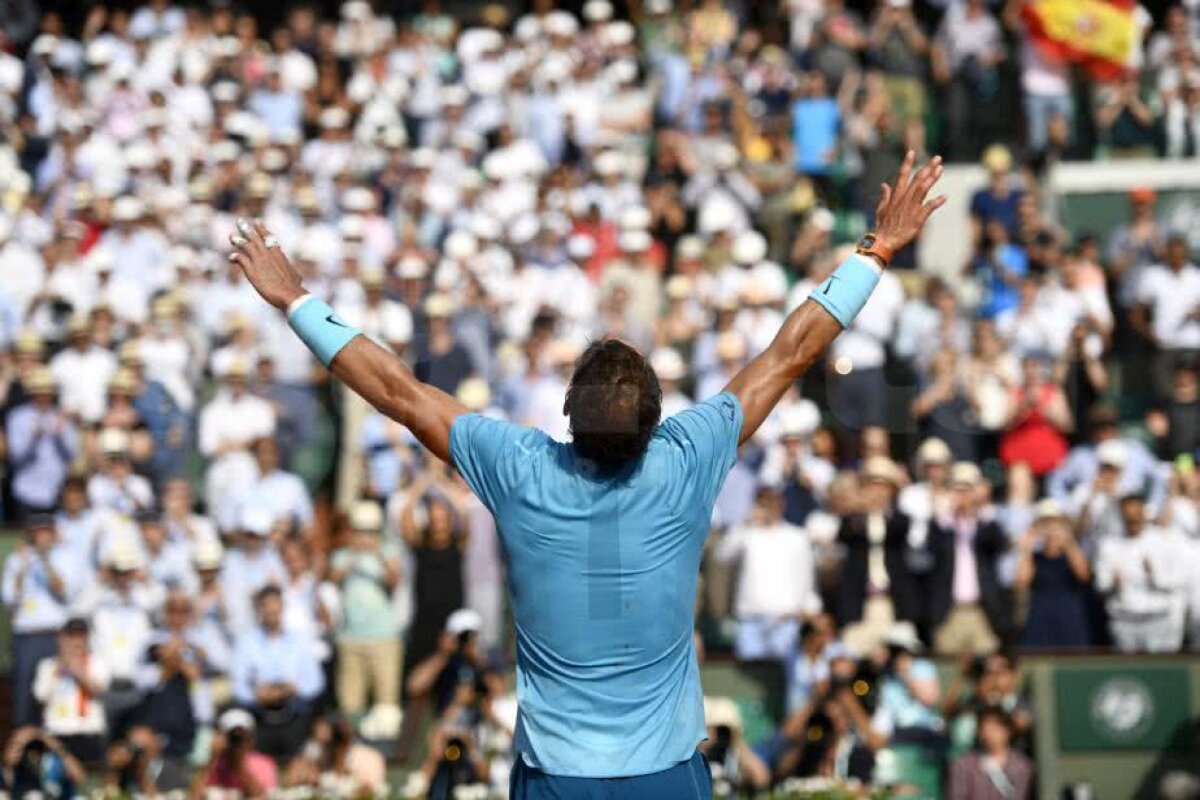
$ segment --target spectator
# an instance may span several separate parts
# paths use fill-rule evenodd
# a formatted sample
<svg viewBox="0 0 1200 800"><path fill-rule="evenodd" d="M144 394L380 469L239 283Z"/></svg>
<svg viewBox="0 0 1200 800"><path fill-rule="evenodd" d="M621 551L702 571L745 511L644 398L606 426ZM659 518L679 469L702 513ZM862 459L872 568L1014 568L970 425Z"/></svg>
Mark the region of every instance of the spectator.
<svg viewBox="0 0 1200 800"><path fill-rule="evenodd" d="M897 126L901 128L911 120L923 120L926 110L926 59L929 49L928 38L913 12L911 0L892 0L879 4L869 32L870 47L877 55Z"/></svg>
<svg viewBox="0 0 1200 800"><path fill-rule="evenodd" d="M206 478L206 506L210 509L224 509L232 492L255 479L257 469L249 450L254 440L270 436L275 430L276 414L267 402L247 392L247 365L235 361L223 375L223 387L201 412L199 422L199 450L209 462Z"/></svg>
<svg viewBox="0 0 1200 800"><path fill-rule="evenodd" d="M1148 502L1155 508L1160 503L1164 487L1156 459L1141 441L1121 435L1119 414L1113 406L1098 404L1089 409L1087 423L1089 441L1072 448L1060 467L1048 476L1046 482L1046 493L1072 511L1080 509L1077 498L1073 498L1072 492L1087 491L1080 488L1093 485L1101 470L1100 449L1105 447L1105 458L1111 467L1120 467L1120 476L1117 486L1117 495L1136 490L1148 490Z"/></svg>
<svg viewBox="0 0 1200 800"><path fill-rule="evenodd" d="M1094 643L1091 631L1090 598L1091 566L1075 538L1069 519L1054 500L1045 500L1038 503L1034 524L1017 542L1019 558L1014 584L1016 591L1029 593L1029 609L1021 639L1021 646L1027 648L1058 649L1089 647Z"/></svg>
<svg viewBox="0 0 1200 800"><path fill-rule="evenodd" d="M298 534L305 539L311 536L314 517L313 504L307 488L299 476L280 467L280 448L272 436L261 436L251 444L250 451L254 458L256 469L255 477L231 490L230 507L226 512L228 517L235 518L241 509L251 506L261 507L269 512L276 523L282 523L289 534Z"/></svg>
<svg viewBox="0 0 1200 800"><path fill-rule="evenodd" d="M218 720L218 733L213 737L208 762L197 773L191 784L191 798L204 797L211 788L238 792L248 797L264 797L278 786L278 768L269 756L255 749L255 718L245 710L234 708L224 712Z"/></svg>
<svg viewBox="0 0 1200 800"><path fill-rule="evenodd" d="M12 658L13 717L18 726L35 724L39 718L33 694L35 675L40 661L55 655L60 630L67 621L71 604L82 587L82 580L86 577L87 563L60 541L52 518L43 515L29 517L25 526L24 540L6 560L3 573L3 602L11 612L12 640Z"/></svg>
<svg viewBox="0 0 1200 800"><path fill-rule="evenodd" d="M406 684L410 696L416 698L432 696L439 720L430 732L426 758L420 769L425 785L452 785L479 781L486 766L474 730L490 710L489 700L497 694L498 677L487 661L479 645L478 633L482 620L478 613L469 609L460 609L449 615L435 651L414 666L407 674ZM461 756L447 752L450 747L456 747ZM445 763L455 761L459 757L463 758L463 764Z"/></svg>
<svg viewBox="0 0 1200 800"><path fill-rule="evenodd" d="M1103 87L1097 92L1098 102L1095 113L1095 123L1109 158L1122 160L1152 158L1155 154L1157 120L1148 98L1140 86L1141 77L1135 72L1131 71L1114 86Z"/></svg>
<svg viewBox="0 0 1200 800"><path fill-rule="evenodd" d="M1170 396L1171 382L1176 365L1200 359L1200 268L1189 261L1187 239L1181 234L1172 234L1167 240L1163 265L1147 267L1141 278L1137 295L1138 304L1133 308L1132 321L1135 329L1153 343L1157 350L1154 371L1155 391L1158 399Z"/></svg>
<svg viewBox="0 0 1200 800"><path fill-rule="evenodd" d="M815 586L815 561L811 545L803 530L783 520L783 497L777 488L762 487L757 492L755 509L748 524L732 528L717 545L716 557L727 562L739 558L741 566L735 611L738 620L738 631L734 649L737 657L744 660L783 659L795 651L802 622L821 611L821 601Z"/></svg>
<svg viewBox="0 0 1200 800"><path fill-rule="evenodd" d="M288 766L283 785L290 787L305 786L315 789L324 788L355 795L365 793L378 795L386 792L387 765L382 755L375 749L357 740L350 724L346 719L338 717L324 717L315 722L310 740L300 755Z"/></svg>
<svg viewBox="0 0 1200 800"><path fill-rule="evenodd" d="M158 748L157 759L160 763L156 785L163 790L186 788L189 769L188 760L193 750L198 730L215 722L213 679L227 674L231 654L223 636L215 626L195 619L192 601L188 593L176 590L167 597L163 607L163 624L152 631L144 661L139 671L139 684L148 690L146 701L138 716L139 725L149 729Z"/></svg>
<svg viewBox="0 0 1200 800"><path fill-rule="evenodd" d="M912 402L911 411L922 436L936 438L944 442L953 442L956 447L950 447L966 460L977 459L976 449L975 412L971 402L971 388L966 382L964 373L959 367L958 355L950 350L942 350L935 356L928 375L920 392Z"/></svg>
<svg viewBox="0 0 1200 800"><path fill-rule="evenodd" d="M841 120L841 112L836 98L831 96L827 77L819 71L812 71L804 77L802 96L792 106L793 132L793 148L795 155L795 168L798 173L820 180L829 174L837 154L837 137Z"/></svg>
<svg viewBox="0 0 1200 800"><path fill-rule="evenodd" d="M110 732L120 738L136 720L145 692L137 683L139 668L150 639L152 628L151 615L162 606L164 588L148 579L144 554L138 546L134 530L121 528L103 558L104 574L100 583L78 602L79 609L87 613L92 622L91 643L96 658L103 663L108 685L103 701Z"/></svg>
<svg viewBox="0 0 1200 800"><path fill-rule="evenodd" d="M230 633L244 632L253 626L256 614L253 599L257 592L268 585L283 586L286 581L286 570L276 547L271 540L275 520L269 511L255 506L244 510L232 531L233 549L225 555L219 575L220 602L224 612L222 622Z"/></svg>
<svg viewBox="0 0 1200 800"><path fill-rule="evenodd" d="M969 462L958 462L951 468L949 484L953 493L949 513L936 519L930 533L929 546L933 559L929 593L930 621L934 628L933 640L936 652L985 654L994 651L1009 633L1010 608L998 575L998 559L1008 545L1008 538L985 506L988 487L977 466Z"/></svg>
<svg viewBox="0 0 1200 800"><path fill-rule="evenodd" d="M953 454L946 442L935 437L923 440L916 452L916 481L902 488L897 496L897 509L908 516L911 521L909 544L919 550L924 548L928 535L930 521L936 516L941 517L949 511L952 495L948 482Z"/></svg>
<svg viewBox="0 0 1200 800"><path fill-rule="evenodd" d="M401 513L401 534L413 553L415 562L414 585L415 608L413 626L409 634L405 665L418 664L435 650L447 618L456 608L461 608L464 597L462 560L465 543L455 509L443 493L437 492L435 471L439 467L432 467L408 488L409 503Z"/></svg>
<svg viewBox="0 0 1200 800"><path fill-rule="evenodd" d="M104 509L130 516L151 509L154 503L154 495L151 485L145 477L134 472L130 458L130 439L128 433L118 428L104 428L98 438L98 447L102 460L101 467L89 480L87 488L89 504L98 509Z"/></svg>
<svg viewBox="0 0 1200 800"><path fill-rule="evenodd" d="M1029 699L1020 690L1019 675L1014 657L1005 651L999 651L987 656L963 656L959 671L944 694L943 713L947 721L951 748L950 757L954 758L973 749L976 745L981 714L988 709L999 708L1009 715L1014 748L1028 753L1030 749L1030 736L1033 726L1033 712Z"/></svg>
<svg viewBox="0 0 1200 800"><path fill-rule="evenodd" d="M968 0L964 3L949 6L935 37L931 53L932 69L935 80L948 86L946 117L948 128L949 160L966 161L977 157L983 128L978 112L997 91L997 66L1004 58L1001 27L982 0Z"/></svg>
<svg viewBox="0 0 1200 800"><path fill-rule="evenodd" d="M1071 430L1073 422L1065 394L1059 386L1050 380L1048 365L1043 359L1028 355L1022 362L1022 384L1014 387L1010 395L1008 423L999 445L999 457L1006 466L1024 462L1038 478L1048 474L1061 464L1067 455L1068 445L1065 434Z"/></svg>
<svg viewBox="0 0 1200 800"><path fill-rule="evenodd" d="M258 624L240 635L235 645L231 669L233 696L238 704L253 713L263 752L277 759L288 759L298 752L306 737L316 701L324 687L324 678L309 636L284 630L282 593L276 585L268 585L256 593L254 598Z"/></svg>
<svg viewBox="0 0 1200 800"><path fill-rule="evenodd" d="M741 713L734 701L727 697L705 697L705 721L709 738L699 746L712 768L714 784L719 785L722 780L735 792L749 791L756 792L766 790L771 784L771 770L746 742Z"/></svg>
<svg viewBox="0 0 1200 800"><path fill-rule="evenodd" d="M995 798L1030 798L1034 796L1033 766L1027 757L1011 748L1012 731L1010 717L1000 708L987 708L979 714L978 752L966 754L951 764L948 791L951 797L973 800L991 800Z"/></svg>
<svg viewBox="0 0 1200 800"><path fill-rule="evenodd" d="M55 736L30 724L14 730L5 746L3 763L0 767L0 788L12 797L27 797L33 795L57 799L74 797L87 779L85 768L62 744Z"/></svg>
<svg viewBox="0 0 1200 800"><path fill-rule="evenodd" d="M1129 221L1115 228L1109 240L1107 258L1113 282L1118 288L1116 295L1118 305L1128 311L1139 299L1142 272L1146 267L1159 262L1163 255L1165 244L1166 232L1155 217L1156 193L1152 188L1136 187L1129 191Z"/></svg>
<svg viewBox="0 0 1200 800"><path fill-rule="evenodd" d="M462 381L469 377L474 368L466 351L457 340L451 323L455 310L454 303L447 295L433 294L425 301L424 312L427 329L419 340L421 347L416 355L414 371L418 378L450 394L454 394Z"/></svg>
<svg viewBox="0 0 1200 800"><path fill-rule="evenodd" d="M882 456L865 460L861 473L861 511L843 518L837 536L838 541L845 549L836 591L837 615L843 642L855 653L867 653L880 643L894 622L919 620L921 616L918 588L906 557L911 523L907 516L896 511L893 505L898 479L894 464Z"/></svg>
<svg viewBox="0 0 1200 800"><path fill-rule="evenodd" d="M900 621L893 624L884 637L883 644L886 649L886 656L880 672L876 717L872 722L873 727L884 740L899 743L912 743L940 747L943 723L940 711L941 694L936 667L931 661L916 657L923 649L913 623Z"/></svg>
<svg viewBox="0 0 1200 800"><path fill-rule="evenodd" d="M787 674L787 713L791 714L806 706L830 679L830 665L834 656L842 653L844 649L836 639L836 630L831 615L821 613L801 626L797 649L784 661Z"/></svg>
<svg viewBox="0 0 1200 800"><path fill-rule="evenodd" d="M1105 596L1111 634L1116 647L1125 652L1175 652L1182 643L1185 600L1182 590L1186 566L1181 544L1173 535L1149 523L1146 518L1146 500L1143 494L1132 493L1121 496L1120 505L1124 534L1121 538L1110 538L1102 542L1096 557L1095 576L1096 588Z"/></svg>
<svg viewBox="0 0 1200 800"><path fill-rule="evenodd" d="M400 666L403 662L400 634L392 612L393 596L400 584L402 573L398 551L380 540L383 517L378 505L364 500L353 507L350 518L351 536L348 546L338 549L331 558L329 580L341 590L341 621L336 633L338 664L338 705L343 714L359 714L366 710L368 696L375 705L398 705L400 682Z"/></svg>
<svg viewBox="0 0 1200 800"><path fill-rule="evenodd" d="M57 639L57 654L43 659L38 663L33 686L34 695L43 707L43 729L62 743L64 749L85 766L94 767L104 759L105 736L108 731L102 697L109 685L109 675L103 660L95 657L88 644L88 625L85 619L76 617L67 621L60 630Z"/></svg>
<svg viewBox="0 0 1200 800"><path fill-rule="evenodd" d="M66 413L85 423L97 423L106 408L104 393L109 382L117 370L117 360L110 351L92 342L89 320L85 316L75 315L69 324L70 348L61 352L50 361L49 367L58 386L61 406Z"/></svg>
<svg viewBox="0 0 1200 800"><path fill-rule="evenodd" d="M75 428L56 402L53 377L46 369L40 368L31 371L25 381L24 389L30 400L9 412L6 422L7 455L10 467L13 495L23 513L52 512L59 493L67 476L68 466L75 457L78 445Z"/></svg>

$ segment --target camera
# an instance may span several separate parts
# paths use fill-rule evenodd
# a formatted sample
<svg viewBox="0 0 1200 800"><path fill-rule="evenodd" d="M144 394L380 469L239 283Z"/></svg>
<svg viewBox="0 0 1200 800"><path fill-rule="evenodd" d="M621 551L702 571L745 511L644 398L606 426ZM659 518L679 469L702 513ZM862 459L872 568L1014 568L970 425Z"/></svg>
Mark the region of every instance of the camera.
<svg viewBox="0 0 1200 800"><path fill-rule="evenodd" d="M240 728L236 728L229 732L227 738L228 744L230 748L242 748L248 743L249 739L248 732Z"/></svg>

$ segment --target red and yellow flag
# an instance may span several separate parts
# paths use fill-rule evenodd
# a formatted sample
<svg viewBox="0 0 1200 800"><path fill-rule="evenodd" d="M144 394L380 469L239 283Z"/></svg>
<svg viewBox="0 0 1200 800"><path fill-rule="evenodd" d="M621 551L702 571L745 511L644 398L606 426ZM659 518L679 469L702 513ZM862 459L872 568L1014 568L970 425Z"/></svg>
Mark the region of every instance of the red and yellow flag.
<svg viewBox="0 0 1200 800"><path fill-rule="evenodd" d="M1138 33L1134 17L1135 3L1131 0L1027 0L1022 9L1023 18L1032 41L1049 58L1084 64L1093 77L1099 79L1114 79L1127 70L1134 48L1138 46Z"/></svg>

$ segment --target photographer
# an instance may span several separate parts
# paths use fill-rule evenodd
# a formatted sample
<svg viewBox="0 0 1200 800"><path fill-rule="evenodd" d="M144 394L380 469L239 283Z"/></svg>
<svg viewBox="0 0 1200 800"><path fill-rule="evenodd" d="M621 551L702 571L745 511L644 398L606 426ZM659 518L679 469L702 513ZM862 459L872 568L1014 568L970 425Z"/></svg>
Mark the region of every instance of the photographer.
<svg viewBox="0 0 1200 800"><path fill-rule="evenodd" d="M333 716L319 719L314 724L312 734L299 756L288 765L283 785L288 788L304 786L335 792L339 796L384 796L387 792L387 767L384 758L377 750L357 740L350 722L342 717Z"/></svg>
<svg viewBox="0 0 1200 800"><path fill-rule="evenodd" d="M874 752L887 744L887 738L872 727L870 715L856 692L869 685L869 669L847 658L835 659L830 680L812 699L810 703L793 714L784 723L779 733L787 745L775 764L775 779L818 776L838 780L858 780L869 784L874 770Z"/></svg>
<svg viewBox="0 0 1200 800"><path fill-rule="evenodd" d="M880 671L877 707L873 722L877 730L892 742L930 745L940 749L943 743L942 732L943 724L939 705L940 695L937 668L931 661L915 657L923 649L913 624L899 621L893 625L884 640L885 651L877 652L876 658L885 658Z"/></svg>
<svg viewBox="0 0 1200 800"><path fill-rule="evenodd" d="M705 712L707 739L698 747L709 762L714 781L726 780L735 793L742 790L762 791L768 788L771 782L770 768L748 745L744 737L741 714L735 702L728 697L711 697L705 699Z"/></svg>
<svg viewBox="0 0 1200 800"><path fill-rule="evenodd" d="M33 726L25 726L14 731L4 750L3 763L0 767L0 790L5 796L17 798L35 795L47 798L73 798L86 779L85 769L75 757L70 754L54 736Z"/></svg>
<svg viewBox="0 0 1200 800"><path fill-rule="evenodd" d="M476 742L475 729L490 712L490 699L502 689L502 680L487 662L477 639L483 618L471 609L461 609L450 615L436 652L414 667L407 681L408 693L414 699L433 695L439 719L430 732L427 755L418 774L423 785L430 787L430 797L446 797L455 786L487 780L487 761Z"/></svg>
<svg viewBox="0 0 1200 800"><path fill-rule="evenodd" d="M241 709L229 709L222 714L218 721L218 733L213 737L209 761L197 774L191 785L191 797L195 800L203 799L210 788L236 791L247 797L263 797L278 786L277 768L269 756L254 750L255 721L251 713Z"/></svg>

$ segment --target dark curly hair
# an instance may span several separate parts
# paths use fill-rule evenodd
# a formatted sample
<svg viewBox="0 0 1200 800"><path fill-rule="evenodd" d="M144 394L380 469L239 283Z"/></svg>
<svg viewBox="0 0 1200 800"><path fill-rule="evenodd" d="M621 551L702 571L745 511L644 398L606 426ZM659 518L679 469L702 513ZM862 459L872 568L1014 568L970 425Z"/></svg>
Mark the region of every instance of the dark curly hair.
<svg viewBox="0 0 1200 800"><path fill-rule="evenodd" d="M656 374L646 359L633 347L617 339L607 338L590 344L577 360L564 405L564 412L569 418L574 447L579 454L608 471L638 458L644 453L660 419L662 392Z"/></svg>

